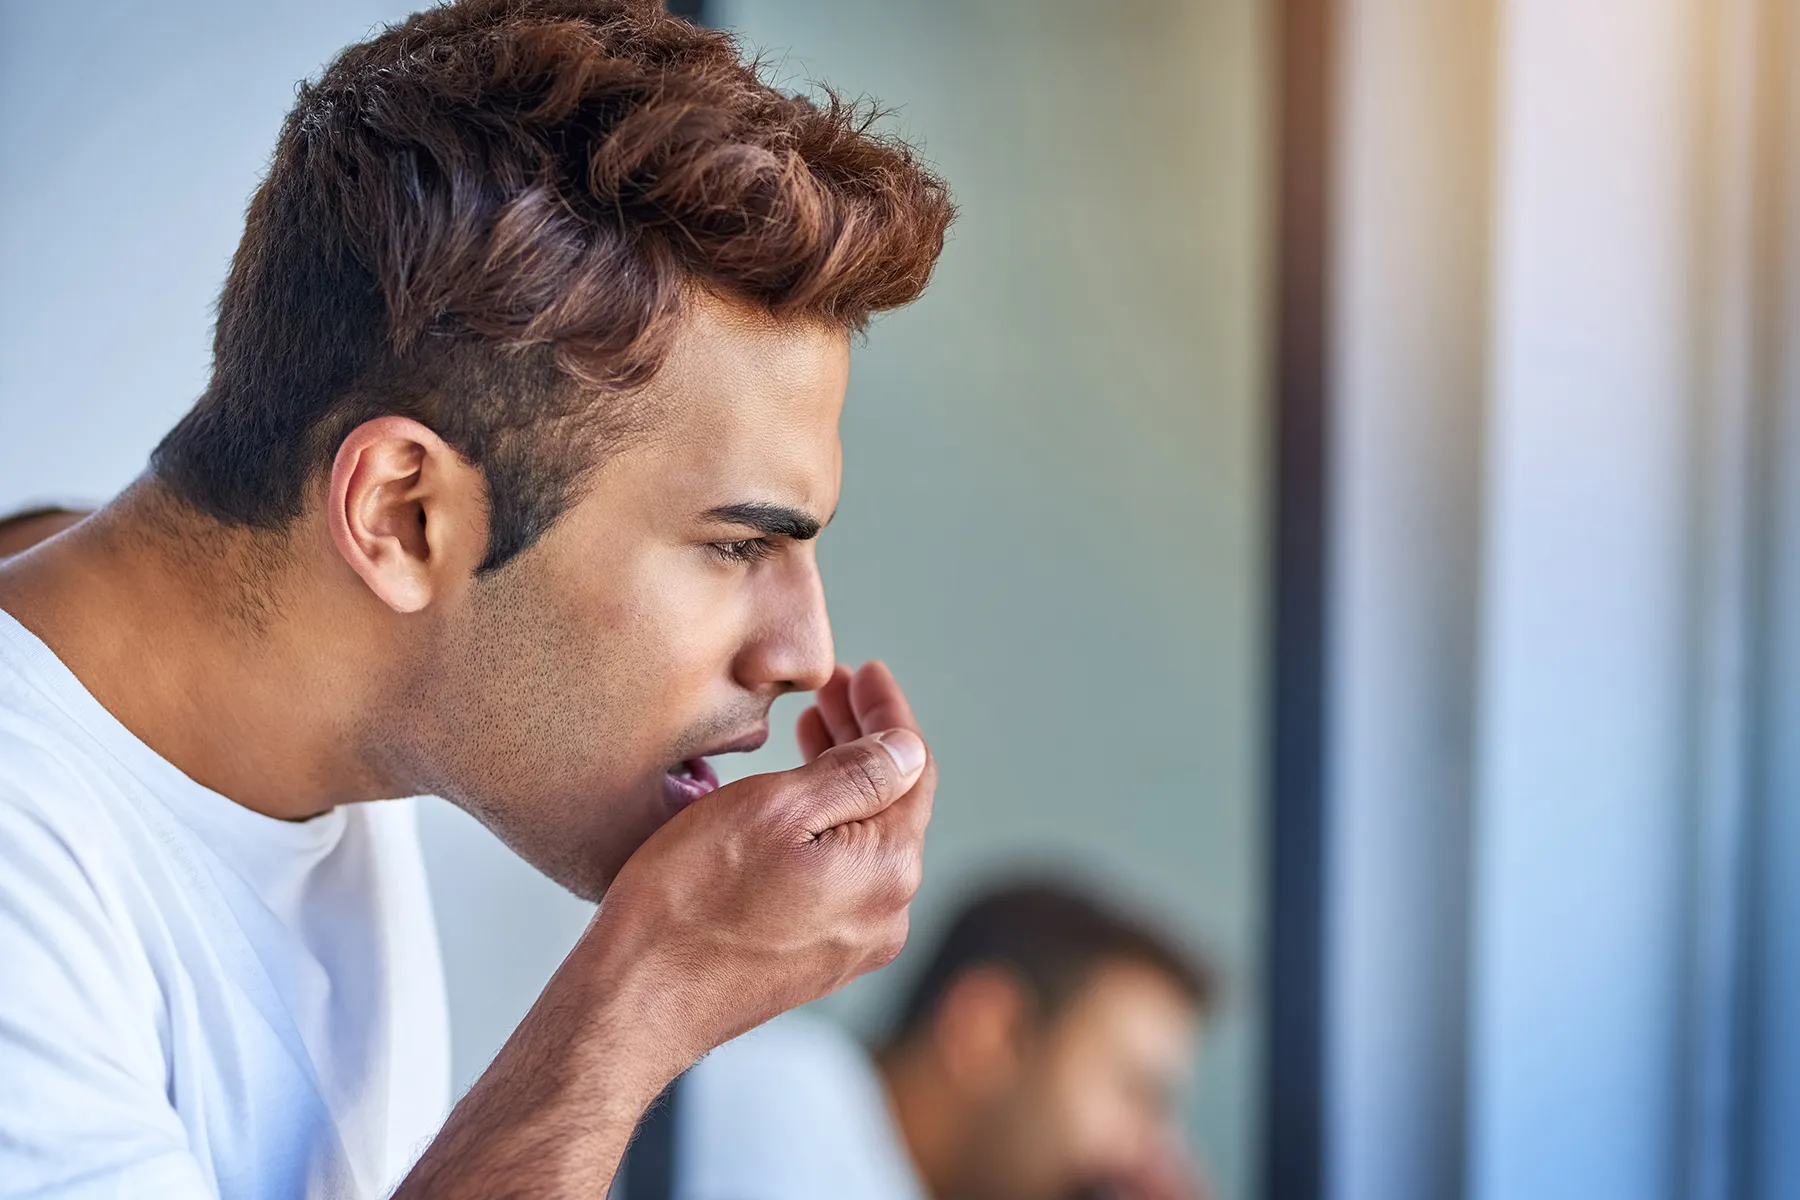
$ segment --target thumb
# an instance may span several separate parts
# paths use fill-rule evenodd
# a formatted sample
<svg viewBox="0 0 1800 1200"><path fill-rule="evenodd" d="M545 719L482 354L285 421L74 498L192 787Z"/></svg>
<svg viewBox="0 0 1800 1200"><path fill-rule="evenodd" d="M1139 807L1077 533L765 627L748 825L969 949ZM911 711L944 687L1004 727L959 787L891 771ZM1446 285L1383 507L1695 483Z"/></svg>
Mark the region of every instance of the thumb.
<svg viewBox="0 0 1800 1200"><path fill-rule="evenodd" d="M926 745L916 732L905 729L890 729L829 749L802 767L774 776L780 794L776 803L813 837L832 827L873 817L909 791L923 771L927 760Z"/></svg>

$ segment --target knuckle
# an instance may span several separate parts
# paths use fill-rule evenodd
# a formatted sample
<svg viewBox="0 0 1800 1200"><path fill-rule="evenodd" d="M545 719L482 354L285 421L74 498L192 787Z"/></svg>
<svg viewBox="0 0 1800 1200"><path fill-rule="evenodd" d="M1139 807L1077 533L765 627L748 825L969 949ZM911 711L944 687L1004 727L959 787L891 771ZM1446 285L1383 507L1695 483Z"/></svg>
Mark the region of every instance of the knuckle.
<svg viewBox="0 0 1800 1200"><path fill-rule="evenodd" d="M904 855L901 867L902 885L907 901L911 899L918 891L923 881L923 854L916 848L912 848Z"/></svg>
<svg viewBox="0 0 1800 1200"><path fill-rule="evenodd" d="M903 851L895 854L890 854L881 871L878 898L883 907L891 909L902 907L909 903L918 886L918 871L912 854Z"/></svg>
<svg viewBox="0 0 1800 1200"><path fill-rule="evenodd" d="M792 841L794 835L805 831L809 817L817 803L813 790L800 778L791 774L768 776L768 782L763 788L751 824L782 841Z"/></svg>
<svg viewBox="0 0 1800 1200"><path fill-rule="evenodd" d="M788 846L805 843L811 839L807 821L808 809L805 796L798 788L785 788L776 790L776 798L763 808L757 824L777 845Z"/></svg>
<svg viewBox="0 0 1800 1200"><path fill-rule="evenodd" d="M887 966L899 957L905 946L909 929L909 917L903 910L895 919L887 924L875 944L873 957L876 969Z"/></svg>
<svg viewBox="0 0 1800 1200"><path fill-rule="evenodd" d="M847 756L843 766L845 780L858 796L872 802L886 799L892 778L889 759L885 751L875 746L860 747L857 753Z"/></svg>

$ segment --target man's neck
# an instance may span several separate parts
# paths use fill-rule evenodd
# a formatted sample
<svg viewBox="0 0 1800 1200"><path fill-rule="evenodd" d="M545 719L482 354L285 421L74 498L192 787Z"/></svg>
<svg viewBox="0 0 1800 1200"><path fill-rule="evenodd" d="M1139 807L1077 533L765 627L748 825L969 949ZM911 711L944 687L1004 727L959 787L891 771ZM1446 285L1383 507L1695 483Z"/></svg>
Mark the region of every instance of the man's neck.
<svg viewBox="0 0 1800 1200"><path fill-rule="evenodd" d="M319 610L317 588L307 588L304 545L289 555L271 555L266 535L225 528L176 501L153 482L141 481L108 506L59 538L0 566L0 606L47 644L99 702L146 744L198 782L263 815L299 821L349 801L378 798L389 791L360 760L358 715L374 700L372 679L348 665L368 658L355 654L356 620Z"/></svg>

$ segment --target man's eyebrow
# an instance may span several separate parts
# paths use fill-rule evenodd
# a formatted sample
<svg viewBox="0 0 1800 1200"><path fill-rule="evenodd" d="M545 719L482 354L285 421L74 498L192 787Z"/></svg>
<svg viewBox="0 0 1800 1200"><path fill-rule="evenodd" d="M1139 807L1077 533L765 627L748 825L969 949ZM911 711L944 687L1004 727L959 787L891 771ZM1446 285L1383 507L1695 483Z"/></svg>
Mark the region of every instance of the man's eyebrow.
<svg viewBox="0 0 1800 1200"><path fill-rule="evenodd" d="M815 538L824 526L820 521L799 509L779 504L760 502L745 502L714 507L702 515L704 519L721 523L742 525L757 529L765 536L777 536L803 541Z"/></svg>

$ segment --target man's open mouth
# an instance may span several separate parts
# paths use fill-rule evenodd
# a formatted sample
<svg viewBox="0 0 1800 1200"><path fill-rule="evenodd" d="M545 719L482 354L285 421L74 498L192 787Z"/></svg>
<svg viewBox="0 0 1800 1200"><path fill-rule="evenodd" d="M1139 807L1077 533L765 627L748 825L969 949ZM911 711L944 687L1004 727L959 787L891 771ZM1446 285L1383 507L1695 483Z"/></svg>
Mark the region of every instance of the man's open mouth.
<svg viewBox="0 0 1800 1200"><path fill-rule="evenodd" d="M703 754L685 759L667 768L665 772L666 792L673 807L677 812L718 788L721 783L709 759L720 754L753 752L763 745L768 737L765 726L730 741L706 750Z"/></svg>
<svg viewBox="0 0 1800 1200"><path fill-rule="evenodd" d="M677 808L683 808L719 787L719 780L710 763L703 756L685 760L668 768L666 773L671 799L675 801Z"/></svg>

